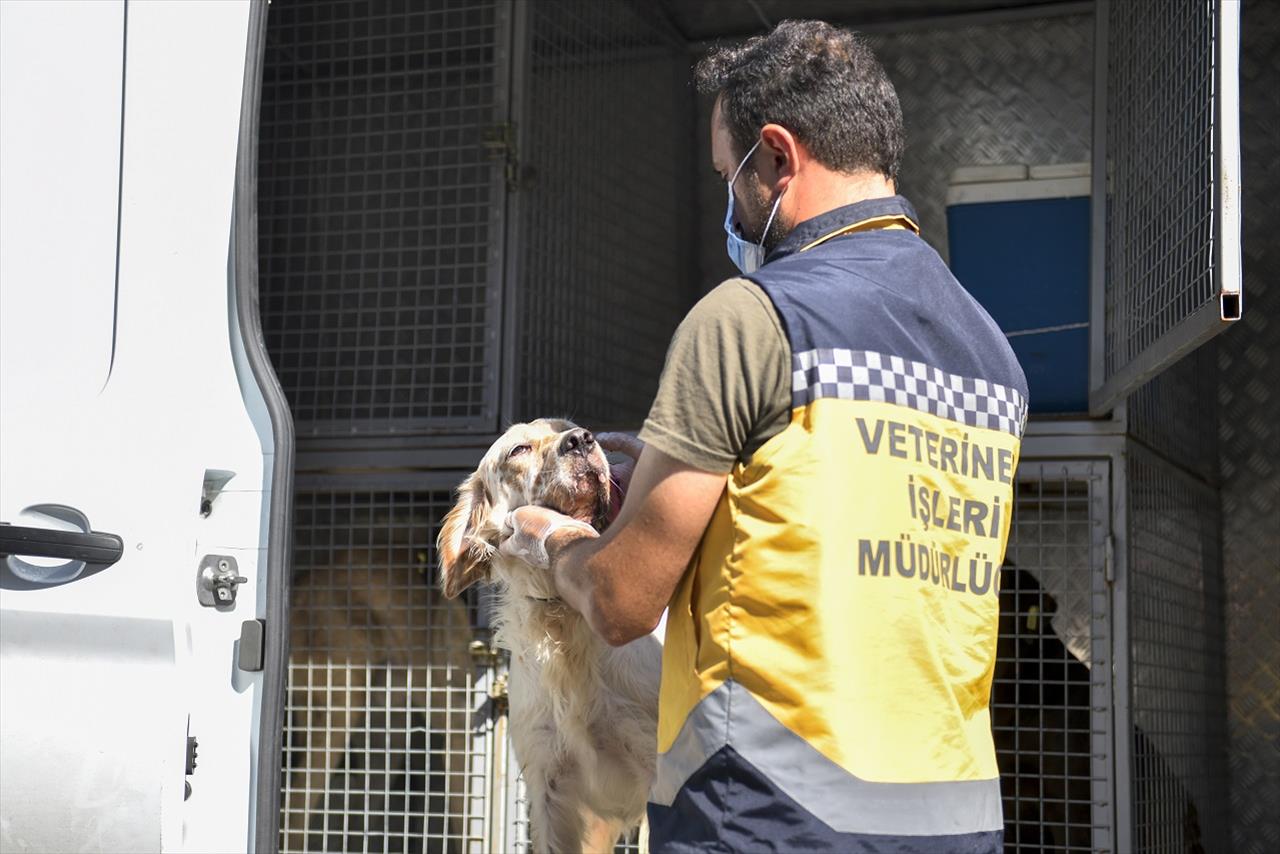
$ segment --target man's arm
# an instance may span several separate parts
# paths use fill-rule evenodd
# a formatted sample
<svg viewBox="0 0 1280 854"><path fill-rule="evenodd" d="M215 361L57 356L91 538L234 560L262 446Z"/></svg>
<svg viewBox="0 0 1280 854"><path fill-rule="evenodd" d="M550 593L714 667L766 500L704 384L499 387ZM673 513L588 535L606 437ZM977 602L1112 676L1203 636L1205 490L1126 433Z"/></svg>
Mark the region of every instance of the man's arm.
<svg viewBox="0 0 1280 854"><path fill-rule="evenodd" d="M769 297L752 282L735 278L720 285L698 302L678 327L669 347L658 390L640 436L647 438L618 519L599 537L587 526L542 507L520 507L508 517L512 535L503 543L502 551L542 568L552 566L559 595L585 616L594 630L612 644L621 645L650 631L656 624L704 534L733 466L788 424L791 400L791 359L789 346ZM624 442L600 436L601 445L637 457L638 438Z"/></svg>
<svg viewBox="0 0 1280 854"><path fill-rule="evenodd" d="M545 550L558 592L567 603L585 616L592 629L611 645L619 646L652 632L700 542L726 484L726 476L691 467L648 445L640 456L619 516L602 536L596 537L576 526L558 527L546 539ZM541 507L525 507L513 512L516 537L525 534L536 536L539 525L554 524L560 515Z"/></svg>

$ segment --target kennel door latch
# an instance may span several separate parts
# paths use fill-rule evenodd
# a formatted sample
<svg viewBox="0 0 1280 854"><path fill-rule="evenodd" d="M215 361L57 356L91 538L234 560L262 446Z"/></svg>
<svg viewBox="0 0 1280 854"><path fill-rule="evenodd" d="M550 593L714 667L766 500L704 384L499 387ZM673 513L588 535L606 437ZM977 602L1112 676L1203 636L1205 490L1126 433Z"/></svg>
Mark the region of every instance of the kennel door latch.
<svg viewBox="0 0 1280 854"><path fill-rule="evenodd" d="M229 608L235 605L237 586L246 583L248 579L239 575L237 562L234 557L221 555L206 555L201 560L197 574L197 593L200 604L207 607Z"/></svg>

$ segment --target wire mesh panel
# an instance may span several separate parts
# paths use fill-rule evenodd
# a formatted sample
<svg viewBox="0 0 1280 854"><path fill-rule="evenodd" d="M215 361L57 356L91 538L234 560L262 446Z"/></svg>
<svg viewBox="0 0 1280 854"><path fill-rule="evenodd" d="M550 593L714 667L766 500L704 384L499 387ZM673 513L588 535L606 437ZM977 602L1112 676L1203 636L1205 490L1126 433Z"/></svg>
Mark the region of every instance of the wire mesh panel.
<svg viewBox="0 0 1280 854"><path fill-rule="evenodd" d="M483 713L491 671L471 658L473 612L464 599L444 600L432 582L435 563L434 543L438 522L451 503L449 492L300 491L296 497L294 577L291 600L291 642L283 775L281 851L476 852L486 850L488 782L492 750L491 723Z"/></svg>
<svg viewBox="0 0 1280 854"><path fill-rule="evenodd" d="M519 245L514 278L519 334L515 411L516 418L563 414L590 426L640 424L652 400L666 347L692 296L693 104L688 57L682 44L651 17L653 6L624 0L557 0L527 4L525 67L520 148Z"/></svg>
<svg viewBox="0 0 1280 854"><path fill-rule="evenodd" d="M1216 351L1212 342L1180 360L1142 386L1127 399L1128 430L1131 435L1162 456L1210 482L1217 480L1219 460Z"/></svg>
<svg viewBox="0 0 1280 854"><path fill-rule="evenodd" d="M1218 39L1222 0L1171 3L1166 0L1112 0L1099 8L1105 32L1105 74L1099 74L1095 85L1105 88L1105 205L1105 232L1096 251L1105 252L1100 374L1092 408L1101 412L1192 346L1219 330L1229 309L1219 306L1219 289L1238 286L1238 274L1222 277L1223 253L1239 253L1238 213L1226 206L1227 186L1239 178L1225 178L1225 162L1238 157L1238 140L1223 134L1223 119L1234 109L1235 48Z"/></svg>
<svg viewBox="0 0 1280 854"><path fill-rule="evenodd" d="M1109 528L1108 461L1048 462L1024 460L1018 468L1010 539L1001 578L998 658L992 696L992 724L1001 774L1006 827L1006 851L1113 851L1110 701L1110 594L1105 578L1106 545Z"/></svg>
<svg viewBox="0 0 1280 854"><path fill-rule="evenodd" d="M1133 726L1131 807L1135 850L1158 852L1226 850L1225 686L1223 669L1224 611L1220 558L1220 519L1217 493L1153 455L1136 448L1131 452L1128 474L1129 551L1128 584L1129 618L1129 691Z"/></svg>
<svg viewBox="0 0 1280 854"><path fill-rule="evenodd" d="M507 35L504 0L279 0L271 7L262 90L259 186L262 316L267 345L301 433L387 433L413 429L493 429L497 409L497 308L501 270L503 170L483 146L486 130L505 118Z"/></svg>

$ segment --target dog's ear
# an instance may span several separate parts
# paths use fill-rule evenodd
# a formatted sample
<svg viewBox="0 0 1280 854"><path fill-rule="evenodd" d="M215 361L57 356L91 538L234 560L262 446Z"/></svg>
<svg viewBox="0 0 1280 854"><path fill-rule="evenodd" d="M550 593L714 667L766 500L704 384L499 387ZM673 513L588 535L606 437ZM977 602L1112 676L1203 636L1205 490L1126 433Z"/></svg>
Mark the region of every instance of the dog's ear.
<svg viewBox="0 0 1280 854"><path fill-rule="evenodd" d="M443 594L448 598L454 598L474 583L489 580L491 561L496 547L487 541L496 531L490 520L491 505L487 491L479 475L473 474L459 487L457 503L444 517L437 542Z"/></svg>

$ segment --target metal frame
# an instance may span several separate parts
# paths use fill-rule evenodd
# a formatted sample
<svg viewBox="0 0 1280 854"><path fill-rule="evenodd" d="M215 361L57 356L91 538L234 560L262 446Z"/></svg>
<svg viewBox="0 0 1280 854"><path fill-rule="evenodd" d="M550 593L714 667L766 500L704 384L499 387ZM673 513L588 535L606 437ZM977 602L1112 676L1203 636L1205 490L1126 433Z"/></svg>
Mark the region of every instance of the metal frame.
<svg viewBox="0 0 1280 854"><path fill-rule="evenodd" d="M514 231L510 217L518 211L511 207L512 193L511 172L517 152L503 148L495 150L494 156L503 158L503 168L492 170L492 189L488 308L490 313L485 402L488 428L479 432L500 431L507 415L503 408L513 378L507 372L507 359L514 340L508 333L508 325L515 313L509 302L511 283L506 259L510 250L509 237ZM514 113L513 101L517 98L520 69L516 62L522 62L520 42L517 37L522 4L511 0L496 0L494 124L498 127L508 127Z"/></svg>
<svg viewBox="0 0 1280 854"><path fill-rule="evenodd" d="M1239 77L1240 51L1240 3L1221 0L1215 42L1215 91L1216 95L1215 148L1217 154L1218 227L1215 248L1215 280L1219 306L1219 320L1225 323L1239 320L1243 310L1242 280L1243 276L1241 227L1241 151Z"/></svg>
<svg viewBox="0 0 1280 854"><path fill-rule="evenodd" d="M269 3L259 0L250 6L236 172L231 254L235 318L246 355L270 416L274 442L271 464L271 491L267 535L262 690L257 702L260 712L257 765L257 784L251 816L254 852L277 852L282 784L279 759L282 749L289 622L289 589L292 566L293 500L295 441L291 412L264 345L259 309L257 189L259 109Z"/></svg>
<svg viewBox="0 0 1280 854"><path fill-rule="evenodd" d="M1123 599L1116 602L1117 617L1122 617L1124 634L1116 634L1126 654L1117 657L1116 686L1124 704L1117 703L1117 731L1125 736L1117 739L1117 751L1123 750L1123 786L1119 803L1124 812L1124 836L1119 837L1126 849L1148 847L1157 843L1143 836L1139 798L1144 795L1143 784L1157 778L1151 775L1151 763L1165 762L1166 781L1181 786L1189 807L1197 807L1200 842L1207 851L1226 843L1225 833L1215 838L1213 830L1223 830L1228 822L1222 810L1194 797L1196 787L1204 794L1220 793L1225 802L1225 791L1217 792L1214 780L1180 776L1172 763L1218 758L1224 763L1222 770L1225 777L1225 732L1222 745L1209 744L1206 730L1146 732L1147 742L1155 742L1158 736L1184 736L1198 746L1193 756L1164 755L1152 746L1147 766L1139 768L1136 743L1140 710L1135 700L1135 681L1139 668L1150 674L1162 669L1161 663L1137 662L1135 640L1139 625L1134 616L1134 606L1140 602L1150 605L1152 578L1145 579L1140 587L1135 586L1137 534L1144 532L1132 489L1135 467L1142 465L1177 483L1181 496L1194 495L1201 501L1217 507L1218 495L1216 487L1133 439L1126 441L1116 497L1125 511L1124 541L1117 544L1117 560L1123 562ZM1210 565L1203 565L1203 575L1188 581L1188 586L1197 586L1205 608L1195 613L1209 624L1216 614L1207 609L1215 604L1210 586L1221 569L1221 525L1218 519L1213 547L1218 558ZM1177 831L1169 830L1175 822L1154 826L1156 834L1182 837L1182 843L1190 845L1187 822L1192 814L1188 808ZM1184 673L1212 680L1215 669L1211 663L1202 671L1195 671L1193 662ZM1170 819L1180 804L1171 800L1160 807L1159 818ZM1206 703L1225 698L1225 683L1220 691L1204 696L1186 695ZM1216 722L1225 727L1225 707L1220 718L1210 714L1201 719L1208 725ZM1156 709L1144 703L1147 716L1174 711L1171 707ZM1156 692L1186 693L1181 685L1171 688L1150 688ZM1212 635L1206 634L1191 642L1202 650ZM1201 558L1209 542L1201 532ZM1165 607L1177 607L1183 604L1162 598ZM1219 611L1216 624L1221 625L1226 616ZM1133 597L1135 589L1143 593L1142 601ZM1196 514L1197 507L1183 507L1190 514ZM1223 608L1221 590L1215 606Z"/></svg>
<svg viewBox="0 0 1280 854"><path fill-rule="evenodd" d="M1112 544L1108 552L1112 565L1112 656L1113 676L1111 717L1113 733L1128 733L1132 731L1129 624L1129 524L1128 503L1127 440L1120 438L1112 451ZM1112 737L1115 799L1115 839L1121 852L1131 851L1133 838L1132 789L1132 739Z"/></svg>
<svg viewBox="0 0 1280 854"><path fill-rule="evenodd" d="M1110 839L1102 821L1095 821L1094 849L1127 850L1134 840L1133 759L1130 661L1128 469L1130 454L1146 452L1124 435L1129 427L1121 382L1149 376L1221 328L1220 324L1181 341L1173 341L1194 323L1206 323L1211 307L1226 321L1233 293L1239 306L1239 242L1222 238L1239 232L1238 184L1238 121L1234 109L1235 79L1223 71L1235 58L1239 23L1234 4L1224 1L1216 44L1220 52L1215 68L1217 116L1215 150L1220 154L1218 200L1222 215L1216 230L1214 270L1220 297L1169 332L1159 348L1154 347L1102 387L1105 369L1106 221L1107 14L1111 0L1097 0L1092 190L1091 326L1091 411L1106 413L1106 418L1032 421L1022 445L1022 459L1029 463L1061 462L1071 472L1109 461L1109 537L1102 547L1107 565L1090 580L1092 594L1109 596L1111 628L1107 655L1111 672L1110 705L1094 701L1091 710L1092 778L1109 780L1106 805L1091 798L1098 817L1110 816ZM517 187L521 178L519 156L528 142L526 81L530 63L530 4L517 0L496 0L498 74L494 124L504 129L501 149L507 168L493 170L493 183L502 200L492 213L488 303L493 315L490 346L497 348L485 394L492 394L492 417L483 424L447 419L378 422L385 435L358 435L346 422L308 424L312 436L300 442L298 489L429 491L451 487L476 463L503 424L514 418L518 407L520 285L522 281L521 226L529 211ZM506 737L506 714L499 706L487 722L489 783L486 843L490 850L516 850L521 844L517 768ZM1092 3L1063 3L1041 8L956 16L964 25L1086 12ZM505 663L498 659L480 687L499 695ZM871 31L896 31L938 26L940 18L922 22L866 27Z"/></svg>
<svg viewBox="0 0 1280 854"><path fill-rule="evenodd" d="M893 21L859 22L856 12L838 18L828 18L831 22L850 27L867 34L893 33L966 27L987 26L1093 13L1096 0L1061 0L1030 5L925 15ZM723 39L686 40L690 52L696 54L703 53ZM762 18L760 30L726 35L725 39L744 39L778 23L782 19L766 22Z"/></svg>
<svg viewBox="0 0 1280 854"><path fill-rule="evenodd" d="M498 414L500 427L514 422L517 405L518 352L520 287L523 266L519 243L521 236L523 196L518 190L520 164L519 156L528 146L527 124L525 120L526 96L524 81L529 80L529 3L510 0L510 51L507 126L511 129L515 150L509 153L516 186L508 181L509 192L505 192L504 279L502 286L502 317L501 390L498 403Z"/></svg>
<svg viewBox="0 0 1280 854"><path fill-rule="evenodd" d="M1108 110L1107 90L1109 45L1107 24L1111 0L1095 0L1094 19L1094 39L1091 190L1090 325L1090 357L1089 380L1090 393L1103 384L1105 377L1107 206L1110 172L1106 149ZM1090 412L1099 416L1106 411Z"/></svg>
<svg viewBox="0 0 1280 854"><path fill-rule="evenodd" d="M306 713L307 744L292 744L286 758L304 757L304 766L289 768L288 808L291 818L308 815L307 825L281 828L294 850L316 842L315 821L322 821L326 850L341 849L365 836L354 850L434 850L459 837L463 852L494 850L491 784L503 749L495 700L498 672L487 652L486 632L474 622L474 602L445 603L427 580L417 579L404 557L420 546L428 553L422 570L434 576L431 545L413 538L401 543L397 532L425 539L430 532L418 530L418 513L431 513L433 529L452 502L451 492L466 472L437 471L420 473L303 474L297 479L299 495L313 495L316 511L325 511L327 494L333 496L332 517L301 515L317 538L299 563L321 576L301 575L297 592L305 597L294 616L306 631L307 644L293 651L289 710ZM384 575L393 587L414 591L394 598L390 610L358 595ZM376 761L401 752L406 758L404 768ZM364 647L382 633L375 658L363 658ZM456 622L465 619L474 635L458 637ZM446 721L442 730L432 721L439 717ZM411 747L423 733L428 741ZM410 829L420 821L421 836ZM383 835L383 846L369 841Z"/></svg>
<svg viewBox="0 0 1280 854"><path fill-rule="evenodd" d="M1209 7L1214 15L1212 74L1213 165L1214 192L1212 216L1211 276L1215 296L1164 331L1146 348L1108 374L1106 361L1107 297L1114 284L1107 281L1107 257L1110 250L1107 224L1112 165L1107 151L1110 37L1110 13L1113 3L1125 0L1096 0L1094 131L1092 218L1090 414L1102 416L1134 390L1240 318L1242 309L1240 233L1239 40L1239 7L1233 0L1213 0Z"/></svg>
<svg viewBox="0 0 1280 854"><path fill-rule="evenodd" d="M1131 732L1129 636L1129 534L1127 457L1131 443L1123 433L1108 434L1082 429L1079 433L1058 435L1028 435L1023 441L1021 460L1064 459L1098 459L1110 461L1109 498L1109 541L1106 546L1104 576L1110 589L1110 616L1111 622L1109 659L1111 668L1110 708L1094 708L1094 726L1108 732L1110 751L1109 768L1113 850L1123 852L1131 849L1133 836L1132 793L1132 739L1116 735ZM1098 422L1080 421L1079 428Z"/></svg>
<svg viewBox="0 0 1280 854"><path fill-rule="evenodd" d="M1109 551L1112 540L1112 480L1113 458L1098 442L1076 442L1078 456L1065 446L1041 442L1040 453L1023 454L1016 477L1018 483L1053 487L1071 482L1088 482L1087 539L1081 545L1088 549L1087 579L1073 585L1064 574L1065 566L1027 564L1019 555L1013 565L1036 576L1047 595L1051 579L1059 586L1075 586L1077 593L1087 588L1089 631L1089 670L1088 749L1090 753L1088 779L1090 812L1089 841L1083 848L1092 851L1117 851L1114 806L1116 793L1113 758L1115 740L1111 698L1113 692L1111 631L1113 622ZM1043 550L1070 546L1068 542L1059 542L1031 522L1020 522L1016 509L1010 539L1010 551L1031 550L1044 559ZM1070 821L1070 806L1079 802L1071 798L1070 785L1085 782L1072 763L1071 735L1081 736L1065 716L1062 720L1062 747L1067 753L1061 776L1045 777L1068 785L1062 828L1070 835L1082 827ZM1072 524L1066 517L1073 502L1065 497L1058 503L1052 495L1044 494L1045 507L1065 513L1061 524ZM1041 713L1081 711L1064 695L1062 707L1048 703L1038 708ZM1021 529L1030 524L1037 532L1038 539L1024 544L1017 539ZM1082 850L1079 838L1067 841L1066 850ZM1056 662L1039 657L1031 663L1037 666ZM1022 849L1017 840L1006 838L1006 846ZM1037 743L1042 756L1056 755ZM1015 718L1014 737L1023 730ZM1014 816L1006 815L1006 823L1018 824ZM1044 735L1043 719L1039 719L1040 737Z"/></svg>
<svg viewBox="0 0 1280 854"><path fill-rule="evenodd" d="M439 351L459 348L453 341L392 342L387 336L388 325L378 315L388 312L436 312L448 308L436 309L434 302L397 302L407 286L379 286L387 300L364 302L360 309L371 316L367 323L349 328L346 321L320 332L330 335L356 335L372 338L370 342L361 341L360 350L366 357L372 349L378 351L378 360L356 362L354 355L343 364L326 370L325 378L335 373L359 376L360 371L375 371L374 392L384 393L389 399L376 405L390 412L388 417L344 417L348 403L317 402L300 407L299 433L313 439L360 439L382 437L430 438L434 435L491 434L498 428L500 378L503 355L500 317L503 307L504 253L506 249L506 169L493 161L505 155L490 136L507 118L511 52L511 0L489 0L484 9L476 11L478 23L466 23L467 31L484 28L486 46L492 46L492 54L482 59L457 60L457 67L492 76L492 87L487 88L493 103L475 106L451 132L460 136L446 146L456 158L458 150L466 153L462 163L480 182L457 188L450 184L439 189L454 193L453 201L442 201L437 210L450 214L460 210L472 216L476 215L477 193L486 192L483 214L456 227L477 229L484 238L484 248L474 246L476 254L455 263L451 261L428 265L431 270L466 269L466 282L458 286L472 291L456 308L478 316L483 309L483 319L467 324L473 330L462 346L468 350L456 366L467 372L462 378L431 379L418 375L432 368L426 364L389 364L382 359L390 351L398 353L411 346L424 360L439 355ZM384 22L384 28L370 36L379 44L354 60L364 64L360 73L403 83L404 79L420 82L422 72L392 65L404 46L396 46L395 22ZM348 120L342 116L348 93L330 87L322 93L325 110L333 111L334 103L343 109L316 119L328 133ZM396 252L401 232L413 232L415 225L406 222L389 225L348 225L359 234L373 233L379 238L381 228L391 234L385 251ZM312 375L305 372L291 384L291 393L352 394L348 379L316 389L308 387ZM389 172L385 192L399 192L397 181L405 171L401 164L384 158L373 171L381 182L384 166ZM428 9L411 7L400 12L420 16L438 14L471 14L460 6ZM362 103L378 105L370 114L383 118L385 92L357 92ZM443 60L448 51L473 51L457 35L458 43L431 47L430 55ZM350 256L360 265L366 252L383 251L381 243L371 242L366 246L362 243L358 257L352 250L343 250L343 260ZM396 393L420 398L424 388L443 388L442 397L397 402ZM472 136L480 136L477 146L490 150L488 168L484 159L462 143ZM416 321L433 329L444 329L448 324L429 313L428 320ZM452 402L447 395L457 388L467 388L466 401ZM302 349L305 356L325 345L307 338ZM329 62L336 54L329 42L317 42ZM432 100L428 104L443 115L453 109L450 105ZM297 175L285 171L274 176L276 182L297 181ZM340 150L327 156L336 163L346 163L347 154ZM348 220L361 213L358 205L342 213ZM358 174L355 189L343 189L347 196L363 191ZM291 186L280 191L280 198L288 198L298 191ZM412 379L391 378L403 371L413 371ZM293 329L275 329L275 335L296 335ZM288 291L294 302L301 300L294 285ZM338 173L331 181L348 182L345 173ZM306 211L313 220L326 211ZM440 413L408 417L403 415L436 411ZM339 77L338 86L348 86L348 78ZM295 367L285 367L283 375L290 376ZM299 25L315 28L320 24L303 22ZM333 302L324 311L339 311ZM429 192L429 184L424 184L419 192ZM376 156L373 149L359 156ZM300 302L291 311L303 311ZM297 86L295 82L284 82L282 86ZM440 169L451 168L445 160ZM297 99L285 99L290 105ZM308 172L310 179L320 179ZM448 283L438 287L448 289Z"/></svg>
<svg viewBox="0 0 1280 854"><path fill-rule="evenodd" d="M514 421L546 414L565 414L601 431L622 421L641 420L650 401L670 335L693 300L687 250L692 231L679 225L693 205L688 139L679 134L691 116L679 99L694 97L685 84L683 45L650 3L626 2L603 4L589 0L567 0L555 3L517 4L519 60L513 116L517 156L510 204L515 216L509 235L508 356L511 380L507 417ZM668 133L657 145L643 142L644 122L664 124ZM628 335L610 337L606 332L617 317L629 317Z"/></svg>

